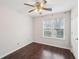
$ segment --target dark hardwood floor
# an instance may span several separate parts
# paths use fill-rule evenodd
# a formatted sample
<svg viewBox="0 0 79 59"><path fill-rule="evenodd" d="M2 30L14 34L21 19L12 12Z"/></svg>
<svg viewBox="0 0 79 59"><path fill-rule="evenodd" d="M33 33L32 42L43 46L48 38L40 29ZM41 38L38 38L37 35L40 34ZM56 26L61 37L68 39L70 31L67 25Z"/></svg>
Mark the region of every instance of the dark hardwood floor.
<svg viewBox="0 0 79 59"><path fill-rule="evenodd" d="M42 44L36 43L33 43L29 44L29 45L22 48L7 56L1 59L75 59L73 55L69 50L55 47L50 46Z"/></svg>

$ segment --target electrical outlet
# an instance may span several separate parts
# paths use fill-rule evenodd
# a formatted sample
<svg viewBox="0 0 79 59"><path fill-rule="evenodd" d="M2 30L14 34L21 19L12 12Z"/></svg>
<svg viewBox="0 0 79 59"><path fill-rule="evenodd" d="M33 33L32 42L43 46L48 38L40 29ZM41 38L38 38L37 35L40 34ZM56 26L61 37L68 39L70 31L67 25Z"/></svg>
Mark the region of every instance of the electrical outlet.
<svg viewBox="0 0 79 59"><path fill-rule="evenodd" d="M17 45L20 45L20 43L17 43Z"/></svg>

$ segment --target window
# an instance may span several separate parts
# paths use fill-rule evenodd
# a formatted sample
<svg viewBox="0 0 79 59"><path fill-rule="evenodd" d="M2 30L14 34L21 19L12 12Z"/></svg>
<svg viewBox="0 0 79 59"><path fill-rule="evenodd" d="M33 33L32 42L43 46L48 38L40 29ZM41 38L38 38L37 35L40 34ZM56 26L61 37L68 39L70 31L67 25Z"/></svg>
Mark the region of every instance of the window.
<svg viewBox="0 0 79 59"><path fill-rule="evenodd" d="M43 37L46 38L63 38L64 36L64 19L62 18L56 18L52 20L47 20L43 21Z"/></svg>

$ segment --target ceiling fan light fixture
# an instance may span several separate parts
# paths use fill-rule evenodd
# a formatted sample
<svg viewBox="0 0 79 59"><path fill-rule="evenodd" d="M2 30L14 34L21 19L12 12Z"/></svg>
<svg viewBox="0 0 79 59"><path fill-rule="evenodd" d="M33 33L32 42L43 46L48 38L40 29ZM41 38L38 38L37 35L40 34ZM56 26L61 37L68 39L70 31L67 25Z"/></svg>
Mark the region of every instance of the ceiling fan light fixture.
<svg viewBox="0 0 79 59"><path fill-rule="evenodd" d="M26 5L33 7L35 9L30 10L29 13L33 12L31 11L42 12L44 10L48 11L52 11L52 8L47 8L43 6L48 2L46 0L42 0L45 2L37 2L33 5L25 3L23 4Z"/></svg>
<svg viewBox="0 0 79 59"><path fill-rule="evenodd" d="M37 2L35 5L35 8L36 12L42 12L44 5L45 4Z"/></svg>
<svg viewBox="0 0 79 59"><path fill-rule="evenodd" d="M37 9L36 7L35 12L42 12L44 10L42 9Z"/></svg>

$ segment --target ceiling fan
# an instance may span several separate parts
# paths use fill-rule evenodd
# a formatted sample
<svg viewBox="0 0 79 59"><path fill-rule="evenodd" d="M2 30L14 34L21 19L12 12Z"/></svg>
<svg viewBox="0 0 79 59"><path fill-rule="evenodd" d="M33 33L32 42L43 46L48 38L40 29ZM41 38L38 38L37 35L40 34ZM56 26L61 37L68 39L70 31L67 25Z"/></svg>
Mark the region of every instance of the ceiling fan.
<svg viewBox="0 0 79 59"><path fill-rule="evenodd" d="M42 1L44 2L40 2L38 1L34 3L36 4L33 5L26 3L23 4L31 7L33 7L33 9L27 12L29 12L30 13L34 11L41 12L43 10L52 11L52 8L45 8L44 5L48 2L45 0Z"/></svg>

